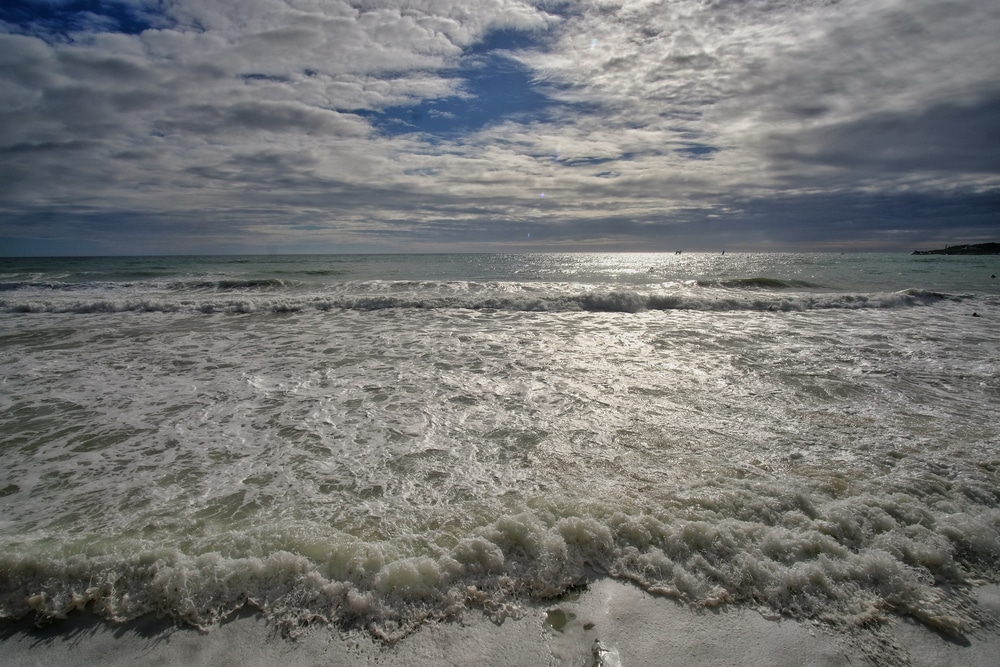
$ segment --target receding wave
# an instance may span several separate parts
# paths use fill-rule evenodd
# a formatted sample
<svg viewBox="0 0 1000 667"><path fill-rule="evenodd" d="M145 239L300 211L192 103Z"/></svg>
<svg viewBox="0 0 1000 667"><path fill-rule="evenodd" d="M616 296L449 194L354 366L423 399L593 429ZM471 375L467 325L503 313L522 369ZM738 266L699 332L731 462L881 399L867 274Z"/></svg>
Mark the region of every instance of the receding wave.
<svg viewBox="0 0 1000 667"><path fill-rule="evenodd" d="M443 295L434 291L404 290L400 293L325 295L243 295L239 298L213 299L203 293L190 293L181 298L98 299L88 300L12 299L0 300L0 311L19 313L67 313L172 312L258 314L345 310L370 311L393 309L460 309L486 311L582 312L634 313L663 310L796 312L829 309L890 309L932 305L944 301L958 301L971 298L915 289L897 292L869 294L835 293L815 293L766 296L728 290L693 290L647 293L631 291L612 291L504 293L494 294L471 291Z"/></svg>

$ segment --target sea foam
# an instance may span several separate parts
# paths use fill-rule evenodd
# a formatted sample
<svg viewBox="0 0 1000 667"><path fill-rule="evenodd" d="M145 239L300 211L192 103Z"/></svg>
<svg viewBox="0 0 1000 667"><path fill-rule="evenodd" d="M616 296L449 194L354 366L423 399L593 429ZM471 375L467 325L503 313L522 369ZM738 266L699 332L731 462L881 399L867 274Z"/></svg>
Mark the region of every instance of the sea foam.
<svg viewBox="0 0 1000 667"><path fill-rule="evenodd" d="M1000 464L994 407L1000 386L1000 336L991 316L1000 305L970 272L937 284L908 282L915 274L864 284L856 275L885 268L886 258L749 258L738 272L720 258L685 258L689 268L672 273L665 258L432 257L425 276L412 257L243 261L186 259L103 263L92 282L61 266L58 281L75 287L33 287L53 276L4 276L19 286L2 292L0 429L5 466L0 476L0 615L45 620L87 610L121 621L152 612L207 629L240 607L259 609L291 633L315 621L393 641L431 620L482 612L498 620L520 614L540 600L555 601L600 577L615 577L696 608L743 605L771 617L814 621L832 632L869 635L900 614L959 639L992 620L973 600L977 584L1000 577Z"/></svg>

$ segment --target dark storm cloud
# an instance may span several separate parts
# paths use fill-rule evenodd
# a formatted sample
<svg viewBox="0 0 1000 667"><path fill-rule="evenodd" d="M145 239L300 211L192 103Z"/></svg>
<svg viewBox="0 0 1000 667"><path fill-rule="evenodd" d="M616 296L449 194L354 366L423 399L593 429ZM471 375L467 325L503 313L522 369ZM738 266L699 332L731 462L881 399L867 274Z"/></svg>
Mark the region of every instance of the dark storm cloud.
<svg viewBox="0 0 1000 667"><path fill-rule="evenodd" d="M846 168L896 173L943 171L965 174L1000 175L1000 96L967 105L945 103L911 113L883 113L805 133L783 151L777 153L778 157Z"/></svg>

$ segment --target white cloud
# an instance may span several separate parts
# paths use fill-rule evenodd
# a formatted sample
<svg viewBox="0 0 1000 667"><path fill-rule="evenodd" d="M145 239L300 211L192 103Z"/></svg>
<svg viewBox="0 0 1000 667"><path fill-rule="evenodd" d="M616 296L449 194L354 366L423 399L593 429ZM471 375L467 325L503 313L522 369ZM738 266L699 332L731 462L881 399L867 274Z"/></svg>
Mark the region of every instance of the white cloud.
<svg viewBox="0 0 1000 667"><path fill-rule="evenodd" d="M570 4L492 0L473 3L444 0L329 2L313 0L177 1L142 34L111 33L111 22L95 18L70 39L0 34L0 216L85 206L90 210L146 212L227 211L254 199L258 216L323 217L322 210L338 211L336 220L364 220L373 228L400 230L399 220L409 216L425 225L493 216L510 221L537 219L561 223L627 217L660 221L725 200L800 193L977 189L1000 189L997 162L963 127L995 133L1000 84L994 65L1000 61L1000 5L990 0L841 0L702 0L584 1ZM528 69L536 87L551 100L541 115L508 118L453 137L387 136L374 129L371 113L422 101L471 94L459 74L471 47L497 29L534 35L534 44L505 52ZM431 109L427 116L462 120L455 109Z"/></svg>

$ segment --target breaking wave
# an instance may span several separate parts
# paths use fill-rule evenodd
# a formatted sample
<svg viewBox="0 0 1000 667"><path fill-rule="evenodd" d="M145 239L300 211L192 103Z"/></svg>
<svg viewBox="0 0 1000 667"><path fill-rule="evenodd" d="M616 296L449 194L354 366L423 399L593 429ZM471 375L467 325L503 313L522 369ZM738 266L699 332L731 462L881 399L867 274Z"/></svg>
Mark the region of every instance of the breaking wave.
<svg viewBox="0 0 1000 667"><path fill-rule="evenodd" d="M201 291L205 290L226 291L244 291L279 290L285 287L286 283L279 279L222 279L216 280L179 281L170 284L170 290L190 290Z"/></svg>
<svg viewBox="0 0 1000 667"><path fill-rule="evenodd" d="M248 314L252 313L269 314L311 311L409 309L460 309L486 311L593 312L635 313L660 310L729 311L780 311L787 312L832 309L886 309L933 305L945 301L959 301L972 298L916 289L887 293L801 293L763 294L731 289L689 289L654 292L631 291L500 290L484 289L445 290L420 284L367 293L311 294L282 293L282 281L267 280L212 283L199 283L173 299L168 294L156 299L147 294L142 298L97 298L85 300L47 298L41 294L32 299L0 298L0 311L14 313L58 313L173 312ZM211 297L221 292L231 295L222 299Z"/></svg>
<svg viewBox="0 0 1000 667"><path fill-rule="evenodd" d="M533 512L503 517L448 546L438 546L436 555L401 555L385 544L345 537L324 539L305 526L280 537L258 534L231 535L229 546L196 553L125 540L103 549L97 539L67 557L45 552L0 555L0 617L52 619L85 609L120 622L153 612L204 629L244 606L260 609L290 630L318 621L344 628L362 628L389 642L404 636L429 619L449 618L467 609L479 609L500 618L520 614L525 600L552 599L599 573L634 582L647 591L706 608L730 603L751 604L767 614L814 620L846 629L878 623L892 613L905 614L937 631L957 638L988 621L962 591L977 577L996 577L995 560L1000 550L1000 512L996 508L996 493L984 482L971 488L987 506L969 502L969 511L945 515L911 495L863 494L849 499L820 501L819 497L755 483L689 499L689 509L632 514L621 511ZM940 495L929 478L921 486L931 501ZM239 543L259 545L249 553L240 554Z"/></svg>
<svg viewBox="0 0 1000 667"><path fill-rule="evenodd" d="M704 287L722 287L736 289L782 290L789 289L817 289L822 286L808 281L770 278L761 277L721 280L698 280L697 285Z"/></svg>

